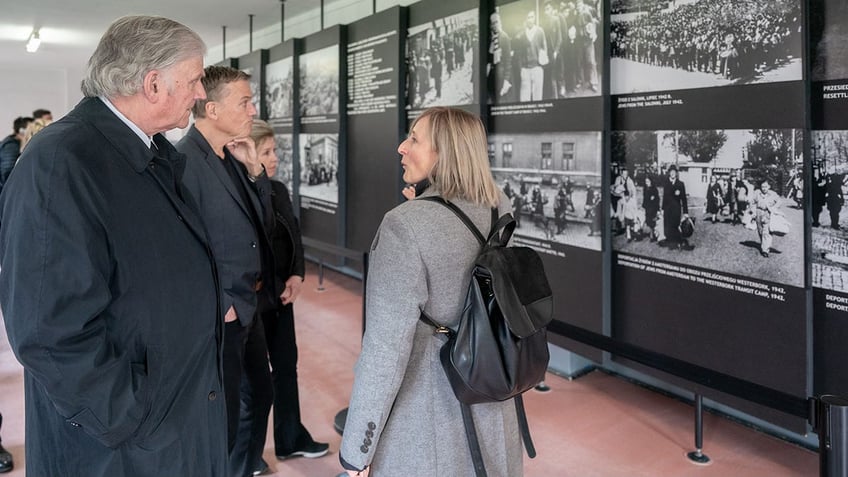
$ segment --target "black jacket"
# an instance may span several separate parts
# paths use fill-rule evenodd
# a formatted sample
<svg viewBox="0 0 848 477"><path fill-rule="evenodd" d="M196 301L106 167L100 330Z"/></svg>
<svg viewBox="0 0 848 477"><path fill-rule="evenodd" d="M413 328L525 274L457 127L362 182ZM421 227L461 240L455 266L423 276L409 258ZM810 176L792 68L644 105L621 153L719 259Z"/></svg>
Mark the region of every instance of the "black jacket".
<svg viewBox="0 0 848 477"><path fill-rule="evenodd" d="M285 281L292 276L305 276L304 252L299 224L294 214L291 199L286 186L279 181L271 180L272 192L271 199L275 220L275 224L271 239L271 243L275 259L275 275L276 295L275 304L279 304L278 298L285 288Z"/></svg>
<svg viewBox="0 0 848 477"><path fill-rule="evenodd" d="M220 373L221 329L217 276L203 226L186 190L176 190L185 160L160 134L154 137L162 157L155 157L142 140L97 98L86 98L69 114L38 134L24 151L0 198L0 300L10 343L25 370L27 438L26 463L27 475L75 477L224 476L227 452L226 417ZM173 175L162 176L165 169L173 170Z"/></svg>

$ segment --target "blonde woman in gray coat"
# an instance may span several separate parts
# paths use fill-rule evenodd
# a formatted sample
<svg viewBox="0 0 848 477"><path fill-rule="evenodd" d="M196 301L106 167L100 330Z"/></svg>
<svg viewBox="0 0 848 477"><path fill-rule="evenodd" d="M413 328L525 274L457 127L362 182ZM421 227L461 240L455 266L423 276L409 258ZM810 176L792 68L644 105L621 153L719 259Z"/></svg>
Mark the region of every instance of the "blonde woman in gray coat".
<svg viewBox="0 0 848 477"><path fill-rule="evenodd" d="M390 477L407 476L471 476L474 470L458 403L440 363L439 352L446 338L418 319L422 310L437 323L455 328L462 308L473 262L481 246L469 230L447 207L429 201L415 199L402 203L386 214L371 246L366 298L366 329L358 362L355 367L355 378L339 458L350 476ZM452 108L434 108L426 110L413 124L408 138L399 145L404 182L414 184L429 178L431 185L420 197L439 195L458 205L485 235L491 227L491 207L498 206L500 214L511 212L509 203L494 181L489 168L485 130L478 116ZM523 472L523 456L514 404L510 401L502 403L484 403L471 406L488 476L520 477Z"/></svg>

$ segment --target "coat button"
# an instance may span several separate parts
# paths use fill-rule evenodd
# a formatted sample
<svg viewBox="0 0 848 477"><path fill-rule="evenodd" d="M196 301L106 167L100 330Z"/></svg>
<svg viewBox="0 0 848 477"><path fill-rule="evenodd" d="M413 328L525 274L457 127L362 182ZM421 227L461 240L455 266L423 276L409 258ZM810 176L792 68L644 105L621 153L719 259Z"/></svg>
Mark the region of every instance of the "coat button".
<svg viewBox="0 0 848 477"><path fill-rule="evenodd" d="M372 443L371 439L367 437L363 440L363 444L366 446L370 446Z"/></svg>
<svg viewBox="0 0 848 477"><path fill-rule="evenodd" d="M367 454L369 449L368 448L366 445L364 445L360 447L360 451L365 454Z"/></svg>
<svg viewBox="0 0 848 477"><path fill-rule="evenodd" d="M373 421L368 423L367 425L368 429L372 430L372 431L376 429L376 425Z"/></svg>
<svg viewBox="0 0 848 477"><path fill-rule="evenodd" d="M256 242L254 241L252 241L250 245L251 245L252 248L256 248L257 246Z"/></svg>
<svg viewBox="0 0 848 477"><path fill-rule="evenodd" d="M70 423L72 427L80 428L82 427L79 423L72 421Z"/></svg>
<svg viewBox="0 0 848 477"><path fill-rule="evenodd" d="M216 400L217 396L216 392L215 391L211 391L208 395L208 399L211 401L212 401Z"/></svg>
<svg viewBox="0 0 848 477"><path fill-rule="evenodd" d="M366 430L365 433L366 437L370 438L373 437L374 434L372 430L368 429L370 430Z"/></svg>
<svg viewBox="0 0 848 477"><path fill-rule="evenodd" d="M184 222L184 219L182 215L178 214L177 216L178 220L182 222L183 220Z"/></svg>

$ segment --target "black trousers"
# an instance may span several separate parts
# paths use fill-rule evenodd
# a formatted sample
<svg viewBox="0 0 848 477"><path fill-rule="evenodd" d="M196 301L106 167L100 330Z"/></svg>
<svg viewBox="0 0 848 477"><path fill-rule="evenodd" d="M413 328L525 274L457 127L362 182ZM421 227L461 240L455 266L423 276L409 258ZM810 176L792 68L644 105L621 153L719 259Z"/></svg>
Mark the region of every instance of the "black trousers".
<svg viewBox="0 0 848 477"><path fill-rule="evenodd" d="M264 329L257 318L249 327L243 327L238 320L225 324L223 360L224 386L228 417L229 475L233 477L247 477L252 475L255 463L260 461L265 442L269 413L273 398ZM246 418L241 418L242 402L247 403Z"/></svg>
<svg viewBox="0 0 848 477"><path fill-rule="evenodd" d="M269 358L272 369L274 420L274 438L276 455L280 456L287 455L302 448L314 440L301 422L297 376L297 362L298 358L293 311L293 306L290 304L261 314L261 320L264 326Z"/></svg>

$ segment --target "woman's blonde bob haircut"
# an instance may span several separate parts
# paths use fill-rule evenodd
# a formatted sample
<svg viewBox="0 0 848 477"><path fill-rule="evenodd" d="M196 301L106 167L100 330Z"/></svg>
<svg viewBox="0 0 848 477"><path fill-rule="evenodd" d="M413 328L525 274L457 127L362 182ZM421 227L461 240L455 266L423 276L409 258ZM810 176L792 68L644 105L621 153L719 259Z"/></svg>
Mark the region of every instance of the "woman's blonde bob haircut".
<svg viewBox="0 0 848 477"><path fill-rule="evenodd" d="M480 205L492 207L498 206L500 199L500 192L492 176L488 158L488 147L485 129L479 117L471 113L459 109L443 107L435 107L426 110L413 122L412 129L422 119L427 118L429 122L429 141L437 155L438 159L430 174L429 180L441 196L448 200L461 199Z"/></svg>

